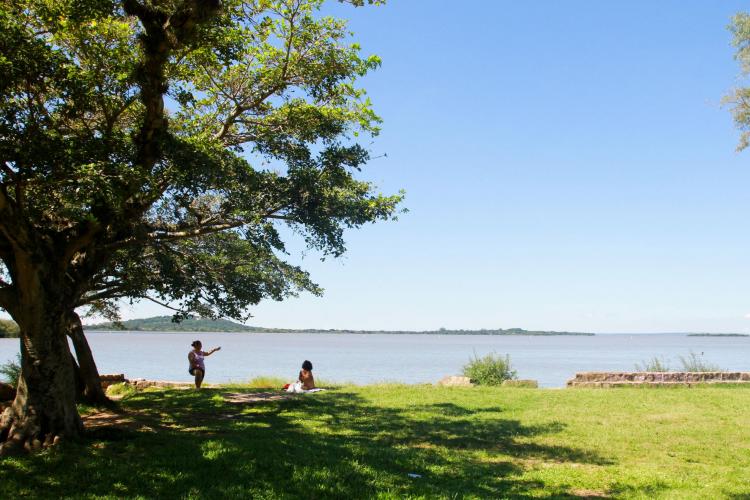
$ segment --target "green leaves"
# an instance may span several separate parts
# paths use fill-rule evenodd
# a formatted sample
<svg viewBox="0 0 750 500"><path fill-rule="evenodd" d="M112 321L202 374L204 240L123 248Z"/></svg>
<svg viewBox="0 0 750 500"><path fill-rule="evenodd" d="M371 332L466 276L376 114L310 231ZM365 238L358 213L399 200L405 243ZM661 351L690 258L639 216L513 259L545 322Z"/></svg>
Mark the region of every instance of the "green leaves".
<svg viewBox="0 0 750 500"><path fill-rule="evenodd" d="M746 86L733 89L731 93L724 98L723 103L730 105L736 126L741 132L740 139L737 147L738 151L744 150L750 143L750 90ZM746 13L739 13L733 18L729 28L733 35L733 44L737 49L735 56L740 65L742 76L746 78L750 71L750 15Z"/></svg>
<svg viewBox="0 0 750 500"><path fill-rule="evenodd" d="M22 224L29 246L56 260L70 281L76 303L105 307L112 299L144 296L178 304L182 310L237 317L262 298L280 299L300 291L321 292L304 271L285 262L277 225L286 224L302 235L309 246L334 257L345 252L344 229L393 218L404 195L380 195L372 184L355 178L370 156L356 141L361 136L378 134L380 120L357 80L381 64L378 56L361 56L359 45L351 41L345 21L320 15L322 0L227 0L221 3L178 0L104 2L92 0L27 0L0 4L0 183L13 210L0 216L0 224ZM11 275L16 265L12 252L2 250L18 242L4 241L0 231L0 253Z"/></svg>

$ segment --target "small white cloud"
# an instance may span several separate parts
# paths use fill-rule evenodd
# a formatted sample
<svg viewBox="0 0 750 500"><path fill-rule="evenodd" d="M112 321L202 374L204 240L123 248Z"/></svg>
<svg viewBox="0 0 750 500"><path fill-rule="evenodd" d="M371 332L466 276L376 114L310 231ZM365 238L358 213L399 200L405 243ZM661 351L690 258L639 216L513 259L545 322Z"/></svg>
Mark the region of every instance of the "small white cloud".
<svg viewBox="0 0 750 500"><path fill-rule="evenodd" d="M750 319L750 313L747 314L746 315L745 313L744 318L749 319Z"/></svg>

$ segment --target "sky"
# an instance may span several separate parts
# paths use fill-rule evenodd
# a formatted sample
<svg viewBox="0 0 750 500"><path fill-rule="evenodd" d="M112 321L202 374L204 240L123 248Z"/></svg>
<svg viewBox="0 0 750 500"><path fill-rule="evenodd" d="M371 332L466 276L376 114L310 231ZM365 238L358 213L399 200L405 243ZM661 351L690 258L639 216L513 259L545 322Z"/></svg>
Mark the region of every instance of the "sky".
<svg viewBox="0 0 750 500"><path fill-rule="evenodd" d="M335 4L326 10L347 19L364 53L380 55L384 65L362 81L384 122L382 133L369 145L375 157L361 174L387 194L405 189L408 212L396 222L379 223L346 233L348 251L342 259L321 261L317 254L294 251L289 259L302 264L325 290L323 298L306 295L281 302L265 302L252 308L249 324L268 327L377 329L506 328L600 332L750 332L750 230L750 152L736 153L738 135L722 97L741 82L728 27L732 15L748 7L745 2L682 0L494 1L390 0L385 6L361 8ZM155 305L140 304L122 309L124 319L169 313Z"/></svg>

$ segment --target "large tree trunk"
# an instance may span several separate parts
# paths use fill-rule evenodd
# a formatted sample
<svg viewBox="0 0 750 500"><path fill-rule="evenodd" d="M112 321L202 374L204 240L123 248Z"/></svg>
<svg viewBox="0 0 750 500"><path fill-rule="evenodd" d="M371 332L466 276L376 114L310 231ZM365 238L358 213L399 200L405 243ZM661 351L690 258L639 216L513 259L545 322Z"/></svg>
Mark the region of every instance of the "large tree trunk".
<svg viewBox="0 0 750 500"><path fill-rule="evenodd" d="M22 370L17 389L17 395L11 406L5 410L0 419L0 455L24 449L33 450L56 443L60 438L77 438L82 430L82 424L75 403L75 385L72 359L65 333L69 324L68 311L58 305L58 298L38 288L36 294L25 297L25 301L19 301L19 309L12 314L20 328L21 338Z"/></svg>
<svg viewBox="0 0 750 500"><path fill-rule="evenodd" d="M83 384L82 401L93 404L106 404L110 403L102 388L100 376L87 340L84 334L80 318L77 313L73 312L70 315L70 319L67 332L73 343L78 365L78 373Z"/></svg>

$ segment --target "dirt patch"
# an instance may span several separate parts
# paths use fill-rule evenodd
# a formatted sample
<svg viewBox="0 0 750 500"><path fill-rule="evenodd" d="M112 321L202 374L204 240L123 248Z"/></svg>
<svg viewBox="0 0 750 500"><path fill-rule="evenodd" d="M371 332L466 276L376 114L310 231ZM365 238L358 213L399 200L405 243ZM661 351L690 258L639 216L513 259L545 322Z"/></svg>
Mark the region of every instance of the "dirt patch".
<svg viewBox="0 0 750 500"><path fill-rule="evenodd" d="M274 392L259 392L255 393L223 393L226 402L237 406L231 411L219 411L206 414L197 414L179 417L179 425L161 422L158 416L131 410L100 410L81 416L88 438L107 441L123 439L134 436L137 432L155 432L161 430L193 430L212 421L225 420L239 420L248 418L246 414L242 414L242 406L254 405L266 402L281 401L293 398L293 394Z"/></svg>
<svg viewBox="0 0 750 500"><path fill-rule="evenodd" d="M260 392L258 393L227 393L223 394L224 400L229 403L234 404L256 404L261 402L286 400L291 398L294 396L288 393L270 392Z"/></svg>
<svg viewBox="0 0 750 500"><path fill-rule="evenodd" d="M148 425L143 417L135 413L123 412L116 412L107 410L90 413L81 417L87 433L96 436L100 434L107 434L107 430L116 429L134 431L145 431L152 432L155 430L153 425Z"/></svg>

